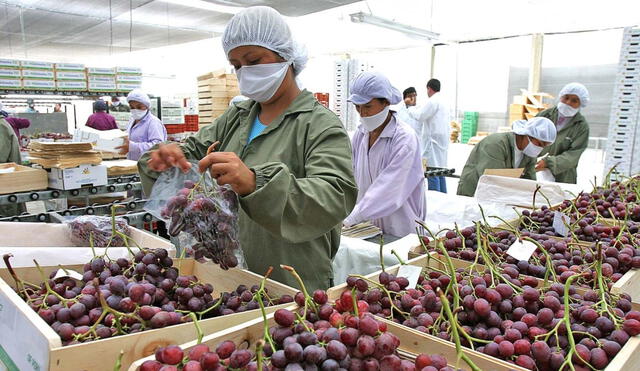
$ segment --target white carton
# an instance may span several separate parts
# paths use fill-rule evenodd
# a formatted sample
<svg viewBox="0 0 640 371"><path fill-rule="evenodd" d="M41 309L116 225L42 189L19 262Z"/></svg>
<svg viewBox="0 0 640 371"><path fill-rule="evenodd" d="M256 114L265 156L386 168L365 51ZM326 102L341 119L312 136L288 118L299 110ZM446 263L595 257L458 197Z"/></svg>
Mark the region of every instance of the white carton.
<svg viewBox="0 0 640 371"><path fill-rule="evenodd" d="M110 83L115 84L116 81L114 76L99 75L88 75L88 80L89 82Z"/></svg>
<svg viewBox="0 0 640 371"><path fill-rule="evenodd" d="M116 72L119 74L134 74L138 75L142 74L142 72L141 68L137 67L116 67Z"/></svg>
<svg viewBox="0 0 640 371"><path fill-rule="evenodd" d="M40 70L36 69L32 70L28 69L23 69L22 71L22 75L23 79L36 79L49 80L49 79L53 80L55 76L53 71L49 70Z"/></svg>
<svg viewBox="0 0 640 371"><path fill-rule="evenodd" d="M17 69L4 68L0 68L0 78L13 78L17 79L21 78L21 71Z"/></svg>
<svg viewBox="0 0 640 371"><path fill-rule="evenodd" d="M135 75L119 74L117 75L116 76L116 81L120 83L120 82L129 83L141 83L142 81L142 76L140 75Z"/></svg>
<svg viewBox="0 0 640 371"><path fill-rule="evenodd" d="M21 61L21 67L24 69L38 69L53 70L54 66L54 64L49 62L35 61Z"/></svg>
<svg viewBox="0 0 640 371"><path fill-rule="evenodd" d="M102 75L115 75L116 73L115 69L113 68L102 68L92 67L88 67L87 69L87 73L89 74Z"/></svg>
<svg viewBox="0 0 640 371"><path fill-rule="evenodd" d="M56 80L67 80L82 81L86 81L87 77L86 73L83 71L72 71L60 70L56 70L55 75Z"/></svg>
<svg viewBox="0 0 640 371"><path fill-rule="evenodd" d="M76 142L91 142L95 150L106 152L119 152L119 150L115 148L124 145L124 138L127 137L127 133L121 130L117 129L102 131L100 131L86 126L75 130L73 141Z"/></svg>
<svg viewBox="0 0 640 371"><path fill-rule="evenodd" d="M20 62L19 60L9 59L0 58L0 67L19 68L20 68Z"/></svg>
<svg viewBox="0 0 640 371"><path fill-rule="evenodd" d="M22 89L22 80L18 79L0 79L0 88L4 89L8 89L17 90Z"/></svg>
<svg viewBox="0 0 640 371"><path fill-rule="evenodd" d="M85 81L56 81L56 86L57 90L81 91L86 91L87 89L87 82Z"/></svg>
<svg viewBox="0 0 640 371"><path fill-rule="evenodd" d="M61 70L68 71L80 71L84 72L85 70L85 65L83 64L69 63L56 63L54 68L58 71L63 71Z"/></svg>
<svg viewBox="0 0 640 371"><path fill-rule="evenodd" d="M135 89L137 89L141 88L141 84L139 83L118 83L117 86L117 91L120 92L127 92L127 93Z"/></svg>
<svg viewBox="0 0 640 371"><path fill-rule="evenodd" d="M172 124L170 125L179 124L184 124L184 116L163 116L162 119L163 124Z"/></svg>
<svg viewBox="0 0 640 371"><path fill-rule="evenodd" d="M77 167L66 169L52 168L48 175L50 188L66 190L81 188L83 186L99 186L107 184L107 167L103 165L81 165Z"/></svg>
<svg viewBox="0 0 640 371"><path fill-rule="evenodd" d="M28 79L24 79L23 82L23 87L26 89L30 89L51 90L55 90L56 86L55 81L53 80L44 80Z"/></svg>
<svg viewBox="0 0 640 371"><path fill-rule="evenodd" d="M111 92L116 91L116 84L114 83L91 82L90 83L89 81L88 87L89 91L94 91L98 92L102 91L107 92Z"/></svg>

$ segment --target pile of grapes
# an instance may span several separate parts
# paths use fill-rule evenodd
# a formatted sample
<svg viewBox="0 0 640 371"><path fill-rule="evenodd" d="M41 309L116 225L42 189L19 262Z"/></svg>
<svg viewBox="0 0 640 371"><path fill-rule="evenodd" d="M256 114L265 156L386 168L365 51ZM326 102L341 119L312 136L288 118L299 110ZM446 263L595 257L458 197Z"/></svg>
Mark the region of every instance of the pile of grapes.
<svg viewBox="0 0 640 371"><path fill-rule="evenodd" d="M373 315L367 314L357 317L348 313L338 314L326 302L326 293L316 291L313 296L322 298L323 306L329 308L331 315L307 312L307 320L298 320L295 313L281 308L274 313L275 325L269 328L271 341L262 348L260 360L256 357L256 352L237 348L234 342L227 340L218 344L214 350L205 344L197 345L187 351L175 345L157 349L154 360L145 361L138 370L142 371L176 370L191 371L228 370L258 370L258 362L262 362L262 370L282 370L293 371L314 370L335 371L342 370L363 371L367 370L440 371L455 371L448 365L447 359L440 355L419 354L412 362L400 357L398 353L400 342L397 336L387 330L386 324L377 320ZM304 318L304 308L300 308L298 315Z"/></svg>
<svg viewBox="0 0 640 371"><path fill-rule="evenodd" d="M597 187L590 193L582 193L572 202L575 207L581 214L585 214L588 210L595 210L601 217L623 220L630 220L640 222L640 207L636 192L640 179L635 178L626 183L612 183L609 188L603 187Z"/></svg>
<svg viewBox="0 0 640 371"><path fill-rule="evenodd" d="M382 272L377 282L352 276L347 282L349 289L343 292L335 305L336 310L347 313L353 309L353 300L357 300L358 311L384 317L411 328L452 341L452 326L458 326L461 344L494 357L500 358L532 370L558 370L568 366L565 360L572 363L576 370L604 369L630 337L640 334L640 312L632 310L629 295L613 296L600 289L583 291L580 295L571 284L578 276L575 272L566 284L554 283L545 288L537 288L537 281L530 277L518 278L517 274L487 270L483 272L459 269L455 273L455 282L448 272L425 269L426 274L421 277L416 288L409 288L407 279ZM451 305L457 324L453 324L445 312L445 305ZM443 303L436 290L445 290L447 302Z"/></svg>
<svg viewBox="0 0 640 371"><path fill-rule="evenodd" d="M168 199L161 213L164 218L171 218L169 232L172 236L176 236L183 231L192 236L196 242L191 247L195 259L201 261L205 258L210 259L224 269L236 267L242 254L238 234L238 201L236 193L228 186L206 185L206 179L197 183L190 180L186 180L182 189L174 196Z"/></svg>
<svg viewBox="0 0 640 371"><path fill-rule="evenodd" d="M88 247L86 246L101 247L116 246L121 247L126 245L124 239L129 235L129 227L125 219L118 217L115 218L115 226L112 226L113 218L105 216L84 215L77 217L68 223L71 234L71 241L77 246ZM118 232L114 236L113 227Z"/></svg>
<svg viewBox="0 0 640 371"><path fill-rule="evenodd" d="M18 292L33 310L60 335L64 345L73 344L143 331L183 323L192 319L191 312L199 319L215 317L259 308L256 297L257 285L249 288L241 284L234 292L221 293L220 297L213 297L214 287L210 284L201 282L193 275L181 275L164 248L151 251L141 251L135 254L133 261L123 258L114 261L104 256L96 257L84 266L82 281L61 277L54 280L55 271L42 283L34 285L22 281L13 273ZM265 307L294 301L291 296L285 295L279 298L262 297ZM5 264L10 267L9 256L5 255Z"/></svg>

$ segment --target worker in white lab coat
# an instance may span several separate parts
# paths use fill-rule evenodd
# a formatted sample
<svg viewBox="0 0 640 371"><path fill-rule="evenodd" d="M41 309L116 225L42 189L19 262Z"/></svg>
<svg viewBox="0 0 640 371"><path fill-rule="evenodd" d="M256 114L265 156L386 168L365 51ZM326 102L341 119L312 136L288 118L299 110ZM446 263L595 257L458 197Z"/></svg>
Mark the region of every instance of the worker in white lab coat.
<svg viewBox="0 0 640 371"><path fill-rule="evenodd" d="M418 107L409 107L408 110L410 115L421 124L421 143L423 151L423 158L427 160L427 167L447 167L447 156L450 137L449 120L449 113L447 108L441 99L440 90L441 85L439 80L435 79L430 79L427 84L428 99L425 105ZM447 193L445 178L442 176L428 178L428 189Z"/></svg>
<svg viewBox="0 0 640 371"><path fill-rule="evenodd" d="M417 93L415 87L409 87L403 91L403 101L398 104L396 108L398 117L401 121L406 123L414 129L418 137L420 138L422 125L410 115L408 111L410 107L415 107L417 102Z"/></svg>

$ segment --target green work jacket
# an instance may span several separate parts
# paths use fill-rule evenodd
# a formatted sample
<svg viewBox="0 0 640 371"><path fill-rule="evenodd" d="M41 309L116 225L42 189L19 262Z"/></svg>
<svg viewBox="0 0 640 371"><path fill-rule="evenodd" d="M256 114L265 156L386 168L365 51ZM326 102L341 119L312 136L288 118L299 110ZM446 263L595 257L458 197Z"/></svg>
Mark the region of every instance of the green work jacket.
<svg viewBox="0 0 640 371"><path fill-rule="evenodd" d="M212 125L204 127L195 135L189 138L182 148L187 159L198 160L204 158L209 145L220 140L219 151L236 153L256 175L256 191L240 198L240 241L249 269L258 274L264 274L270 265L275 268L271 278L294 287L299 286L291 274L279 268L281 264L293 266L299 273L308 289L326 288L331 285L333 276L331 262L339 247L342 222L354 207L358 195L353 173L349 138L337 116L319 103L306 89L292 103L285 112L268 125L264 131L247 144L249 132L261 106L251 99L229 107ZM145 193L149 195L153 183L160 174L147 168L149 153L145 153L138 164Z"/></svg>

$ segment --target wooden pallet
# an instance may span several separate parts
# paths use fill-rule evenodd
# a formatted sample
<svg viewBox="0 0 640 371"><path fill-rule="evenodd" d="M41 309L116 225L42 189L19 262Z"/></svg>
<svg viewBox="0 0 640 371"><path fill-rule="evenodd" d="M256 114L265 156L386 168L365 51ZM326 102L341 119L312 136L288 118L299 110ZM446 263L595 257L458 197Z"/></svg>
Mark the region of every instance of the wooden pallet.
<svg viewBox="0 0 640 371"><path fill-rule="evenodd" d="M196 333L193 323L188 323L90 342L69 346L63 346L60 337L48 324L21 299L9 284L10 280L7 269L0 269L0 309L0 343L13 367L9 365L9 370L84 370L101 371L112 370L121 351L125 351L122 361L124 370L136 360L154 354L156 348L171 344L188 342L196 338ZM174 265L179 267L181 274L196 275L200 280L214 285L214 298L222 291L231 291L236 289L239 284L252 285L259 284L263 277L242 269L232 269L225 271L212 263L202 264L192 259L174 259ZM205 334L214 333L259 317L261 310L254 310L198 321ZM286 294L294 296L297 290L268 279L266 286L271 295L278 296ZM41 282L40 275L36 268L16 268L18 276L32 282ZM290 303L266 308L268 313L290 305ZM64 268L82 272L82 265L71 265ZM58 267L44 267L47 274Z"/></svg>
<svg viewBox="0 0 640 371"><path fill-rule="evenodd" d="M457 361L456 350L453 343L411 329L385 320L387 324L387 331L397 336L400 340L399 350L404 358L413 359L420 353L439 354L445 356L450 365L455 369L471 370L469 366L463 361ZM204 337L202 342L214 349L225 340L230 340L243 349L254 350L256 343L264 336L264 324L262 318L254 320ZM511 370L520 371L526 370L513 364L497 359L467 348L463 348L463 352L482 370L503 371ZM136 371L147 360L155 359L154 355L136 361L129 367L129 371ZM186 352L197 344L196 341L179 345ZM273 314L269 314L267 319L270 326L274 324ZM290 306L290 310L296 310L297 306Z"/></svg>

